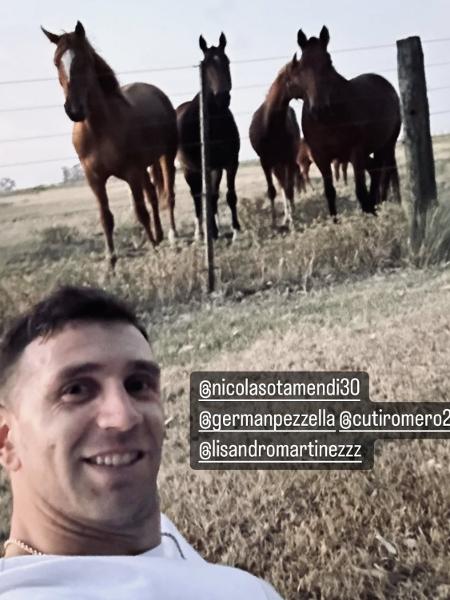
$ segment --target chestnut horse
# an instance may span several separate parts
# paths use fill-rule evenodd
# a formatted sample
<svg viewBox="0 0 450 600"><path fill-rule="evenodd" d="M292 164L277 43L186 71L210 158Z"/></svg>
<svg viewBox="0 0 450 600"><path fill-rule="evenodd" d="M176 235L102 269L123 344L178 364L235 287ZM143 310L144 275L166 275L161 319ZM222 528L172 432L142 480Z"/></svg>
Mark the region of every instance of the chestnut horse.
<svg viewBox="0 0 450 600"><path fill-rule="evenodd" d="M301 172L304 183L304 189L306 192L306 184L309 184L312 189L313 187L309 176L309 172L311 165L313 162L310 149L308 145L303 138L301 138L299 148L297 159L298 164Z"/></svg>
<svg viewBox="0 0 450 600"><path fill-rule="evenodd" d="M301 29L298 33L298 43L302 51L300 60L295 56L286 68L286 87L291 98L303 99L302 120L302 129L313 159L321 172L330 214L336 216L336 192L334 187L331 166L335 158L341 163L351 162L354 170L356 195L364 212L375 213L377 204L386 199L390 182L393 187L396 198L400 202L399 183L395 155L395 148L401 125L401 117L399 97L391 84L381 76L374 74L366 74L347 80L334 69L327 47L330 40L328 30L324 25L319 36L308 39ZM366 188L365 169L369 172L371 178L370 193Z"/></svg>
<svg viewBox="0 0 450 600"><path fill-rule="evenodd" d="M290 98L284 84L285 74L283 69L272 84L263 103L253 115L249 131L251 144L258 156L266 178L268 188L267 193L271 203L272 226L275 227L275 208L274 203L276 192L272 178L272 172L279 182L283 192L285 213L284 218L284 225L293 226L294 186L300 190L303 186L303 178L297 162L300 148L300 130L294 110L289 106Z"/></svg>
<svg viewBox="0 0 450 600"><path fill-rule="evenodd" d="M113 240L114 218L109 206L105 183L111 175L127 181L131 190L136 214L153 246L159 243L163 236L159 213L157 193L146 168L154 164L157 183L164 188L170 212L171 231L168 238L175 238L174 203L175 158L177 147L176 113L167 96L157 87L143 83L132 83L121 88L113 71L94 50L87 39L82 24L78 21L74 32L59 35L42 30L48 38L56 47L54 61L65 97L64 107L68 116L74 123L72 140L89 184L97 199L110 262L113 269L117 260ZM152 232L150 217L144 201L144 191L151 206L154 219L155 237Z"/></svg>
<svg viewBox="0 0 450 600"><path fill-rule="evenodd" d="M211 198L213 210L213 237L218 238L218 229L216 220L219 191L223 170L227 173L227 202L231 211L233 232L233 239L236 239L240 226L237 213L237 197L235 187L235 179L239 163L240 138L234 118L229 108L231 87L230 62L225 53L226 37L221 33L218 47L208 47L202 35L199 39L199 45L204 54L203 62L205 77L205 94L209 119L209 166L211 170ZM195 238L200 239L202 231L202 204L201 200L202 186L199 106L200 98L198 93L193 99L180 105L176 110L179 136L179 151L178 156L195 204L196 219Z"/></svg>

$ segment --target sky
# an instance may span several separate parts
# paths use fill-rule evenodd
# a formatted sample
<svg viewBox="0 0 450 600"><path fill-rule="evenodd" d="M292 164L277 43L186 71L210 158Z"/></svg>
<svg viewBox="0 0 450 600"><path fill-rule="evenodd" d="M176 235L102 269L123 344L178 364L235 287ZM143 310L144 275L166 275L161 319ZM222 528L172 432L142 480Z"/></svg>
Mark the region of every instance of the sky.
<svg viewBox="0 0 450 600"><path fill-rule="evenodd" d="M0 177L10 177L21 187L59 182L62 178L62 166L72 166L78 162L71 140L72 124L63 110L63 93L57 80L53 59L54 48L40 30L40 25L56 33L73 30L77 20L81 21L92 44L118 75L120 82L144 81L157 85L168 95L175 107L194 96L198 89L198 64L202 57L198 44L198 35L203 34L209 44L217 44L221 30L228 36L227 53L230 59L233 84L231 107L241 134L241 160L256 158L248 139L248 129L253 112L258 108L278 71L294 55L298 28L302 28L307 35L318 35L322 26L327 25L331 38L329 48L336 70L348 78L364 72L375 72L387 77L398 90L395 40L418 34L423 41L431 118L432 134L450 133L450 0L444 0L281 0L194 0L129 0L125 1L97 0L79 0L75 2L48 0L3 0L0 5ZM301 104L296 101L294 106L300 116ZM360 49L372 46L387 46L382 48ZM267 59L254 62L244 62L251 59ZM16 81L48 79L44 81Z"/></svg>

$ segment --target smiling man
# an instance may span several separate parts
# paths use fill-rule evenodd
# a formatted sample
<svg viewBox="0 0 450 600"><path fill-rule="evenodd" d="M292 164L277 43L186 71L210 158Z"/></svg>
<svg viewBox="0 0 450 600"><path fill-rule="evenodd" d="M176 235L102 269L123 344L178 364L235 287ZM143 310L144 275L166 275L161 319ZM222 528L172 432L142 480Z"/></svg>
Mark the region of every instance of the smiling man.
<svg viewBox="0 0 450 600"><path fill-rule="evenodd" d="M65 287L52 294L14 322L6 334L0 346L0 459L10 478L13 497L11 528L0 570L0 596L13 600L47 600L95 598L146 600L239 600L275 600L280 598L269 584L238 569L210 564L202 559L160 511L157 482L164 431L164 422L160 391L160 372L151 350L145 330L129 307L103 291L90 288Z"/></svg>

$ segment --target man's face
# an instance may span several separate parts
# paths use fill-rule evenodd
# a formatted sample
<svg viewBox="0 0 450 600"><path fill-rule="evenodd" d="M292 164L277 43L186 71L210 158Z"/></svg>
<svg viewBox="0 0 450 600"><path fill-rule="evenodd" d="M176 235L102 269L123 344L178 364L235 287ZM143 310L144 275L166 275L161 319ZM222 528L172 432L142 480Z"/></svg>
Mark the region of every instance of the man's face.
<svg viewBox="0 0 450 600"><path fill-rule="evenodd" d="M157 475L160 464L164 425L163 411L161 403L159 371L147 342L139 331L131 325L122 323L98 323L76 322L67 326L60 332L45 340L38 338L26 347L13 375L10 397L10 440L16 454L16 464L11 474L15 505L20 503L19 495L27 495L31 502L56 520L66 517L73 523L109 527L120 527L137 524L158 509Z"/></svg>

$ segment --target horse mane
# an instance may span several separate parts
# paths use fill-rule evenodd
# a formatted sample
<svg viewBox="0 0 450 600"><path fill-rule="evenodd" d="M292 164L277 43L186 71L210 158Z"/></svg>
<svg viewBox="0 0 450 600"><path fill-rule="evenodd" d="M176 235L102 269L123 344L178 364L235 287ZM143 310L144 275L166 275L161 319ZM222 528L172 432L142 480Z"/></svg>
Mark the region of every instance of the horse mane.
<svg viewBox="0 0 450 600"><path fill-rule="evenodd" d="M86 44L91 54L93 61L94 69L96 73L100 87L105 95L115 95L128 103L120 88L120 84L112 68L107 63L94 49L87 39Z"/></svg>
<svg viewBox="0 0 450 600"><path fill-rule="evenodd" d="M264 103L268 108L272 109L274 104L280 101L280 95L283 96L285 95L284 88L284 83L283 79L285 75L285 67L282 68L275 79L270 86L265 99Z"/></svg>
<svg viewBox="0 0 450 600"><path fill-rule="evenodd" d="M119 82L113 70L106 62L103 58L92 49L94 64L94 68L96 72L100 86L105 94L121 94Z"/></svg>

